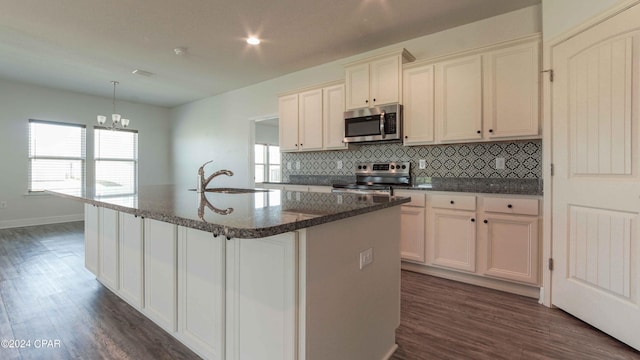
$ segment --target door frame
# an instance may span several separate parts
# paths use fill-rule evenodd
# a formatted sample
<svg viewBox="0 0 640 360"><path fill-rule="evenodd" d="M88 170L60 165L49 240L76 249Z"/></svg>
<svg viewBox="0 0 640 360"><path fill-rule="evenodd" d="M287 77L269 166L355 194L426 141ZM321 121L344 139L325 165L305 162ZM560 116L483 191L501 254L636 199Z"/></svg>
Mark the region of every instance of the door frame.
<svg viewBox="0 0 640 360"><path fill-rule="evenodd" d="M249 157L248 172L250 179L249 186L253 188L255 185L255 154L254 149L256 133L256 129L255 127L256 123L262 121L275 119L279 119L279 114L275 113L276 114L271 114L259 116L252 117L248 118L250 131L249 132Z"/></svg>
<svg viewBox="0 0 640 360"><path fill-rule="evenodd" d="M542 256L542 286L540 297L540 302L547 307L552 307L552 275L547 262L553 258L552 248L553 242L552 234L553 228L553 217L552 208L553 194L551 168L553 161L553 141L552 127L553 123L552 112L552 88L548 73L543 73L541 78L543 95L542 94L543 110L543 181L544 185L543 200L543 233ZM543 70L552 69L553 48L579 34L640 3L640 0L621 0L619 3L568 30L549 39L543 39Z"/></svg>

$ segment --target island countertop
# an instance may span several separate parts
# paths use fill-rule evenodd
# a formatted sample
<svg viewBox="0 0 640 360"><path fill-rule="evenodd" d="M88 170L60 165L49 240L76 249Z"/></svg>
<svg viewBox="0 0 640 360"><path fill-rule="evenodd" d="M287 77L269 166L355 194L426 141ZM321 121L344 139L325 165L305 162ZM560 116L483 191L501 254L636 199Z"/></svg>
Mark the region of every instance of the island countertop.
<svg viewBox="0 0 640 360"><path fill-rule="evenodd" d="M48 191L52 194L142 217L161 221L235 238L261 238L301 229L407 203L411 200L404 197L389 197L343 193L339 194L272 190L237 194L210 192L199 193L173 185L140 186L137 194L122 196L97 196L94 188L88 186L84 194L77 191Z"/></svg>

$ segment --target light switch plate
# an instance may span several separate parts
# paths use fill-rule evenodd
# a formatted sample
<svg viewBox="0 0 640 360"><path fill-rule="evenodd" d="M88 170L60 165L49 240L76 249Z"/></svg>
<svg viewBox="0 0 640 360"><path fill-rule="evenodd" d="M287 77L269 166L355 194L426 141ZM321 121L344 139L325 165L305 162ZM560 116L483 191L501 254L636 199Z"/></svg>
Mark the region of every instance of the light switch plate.
<svg viewBox="0 0 640 360"><path fill-rule="evenodd" d="M341 169L343 168L343 164L342 160L337 160L337 169Z"/></svg>
<svg viewBox="0 0 640 360"><path fill-rule="evenodd" d="M296 170L300 170L300 161L296 161L295 165L296 169Z"/></svg>
<svg viewBox="0 0 640 360"><path fill-rule="evenodd" d="M366 266L372 263L373 261L373 251L372 247L360 252L360 268L361 270Z"/></svg>
<svg viewBox="0 0 640 360"><path fill-rule="evenodd" d="M426 169L426 160L424 159L419 159L419 169Z"/></svg>
<svg viewBox="0 0 640 360"><path fill-rule="evenodd" d="M495 160L495 167L497 170L501 170L505 169L505 158L499 157L498 156Z"/></svg>

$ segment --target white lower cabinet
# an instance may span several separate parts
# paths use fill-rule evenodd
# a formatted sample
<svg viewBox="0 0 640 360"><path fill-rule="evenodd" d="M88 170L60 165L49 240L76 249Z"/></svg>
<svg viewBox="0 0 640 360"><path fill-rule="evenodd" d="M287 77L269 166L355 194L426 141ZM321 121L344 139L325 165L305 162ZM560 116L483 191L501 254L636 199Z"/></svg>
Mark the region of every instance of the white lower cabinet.
<svg viewBox="0 0 640 360"><path fill-rule="evenodd" d="M224 339L225 333L225 236L213 237L211 233L179 226L178 232L178 337L187 345L208 359L220 360L225 359Z"/></svg>
<svg viewBox="0 0 640 360"><path fill-rule="evenodd" d="M540 222L539 199L525 196L477 195L469 195L457 193L433 193L428 196L427 205L427 256L425 264L456 271L460 271L482 277L486 277L529 285L539 285L540 259L540 245L539 232Z"/></svg>
<svg viewBox="0 0 640 360"><path fill-rule="evenodd" d="M144 231L142 218L126 213L119 213L119 239L120 293L125 300L138 309L144 308L144 289L143 266L144 262L143 255L143 237Z"/></svg>
<svg viewBox="0 0 640 360"><path fill-rule="evenodd" d="M177 226L167 223L150 219L144 219L144 285L145 303L144 314L166 330L173 334L177 329Z"/></svg>
<svg viewBox="0 0 640 360"><path fill-rule="evenodd" d="M539 236L538 201L529 199L498 199L486 198L483 219L481 226L486 240L486 252L484 274L488 276L532 284L539 284ZM504 207L500 209L501 202Z"/></svg>
<svg viewBox="0 0 640 360"><path fill-rule="evenodd" d="M431 217L432 219L431 227L432 245L431 249L432 259L431 263L435 265L471 272L475 272L476 268L476 235L475 212L470 211L456 210L433 209Z"/></svg>
<svg viewBox="0 0 640 360"><path fill-rule="evenodd" d="M297 233L286 233L262 239L232 239L227 241L226 266L226 360L255 359L277 359L288 360L297 358L297 268L296 264L297 250Z"/></svg>
<svg viewBox="0 0 640 360"><path fill-rule="evenodd" d="M99 274L99 216L98 218L99 208L89 204L84 204L84 228L85 262L85 268L96 276Z"/></svg>
<svg viewBox="0 0 640 360"><path fill-rule="evenodd" d="M401 226L400 243L401 259L406 260L423 263L425 262L425 193L422 191L405 191L399 190L394 192L396 196L411 197L412 201L401 206Z"/></svg>
<svg viewBox="0 0 640 360"><path fill-rule="evenodd" d="M117 291L119 287L119 247L118 212L107 208L98 208L99 220L99 273L98 278L107 286Z"/></svg>
<svg viewBox="0 0 640 360"><path fill-rule="evenodd" d="M475 272L476 268L476 196L451 193L449 194L433 195L429 196L429 242L430 264L470 272Z"/></svg>

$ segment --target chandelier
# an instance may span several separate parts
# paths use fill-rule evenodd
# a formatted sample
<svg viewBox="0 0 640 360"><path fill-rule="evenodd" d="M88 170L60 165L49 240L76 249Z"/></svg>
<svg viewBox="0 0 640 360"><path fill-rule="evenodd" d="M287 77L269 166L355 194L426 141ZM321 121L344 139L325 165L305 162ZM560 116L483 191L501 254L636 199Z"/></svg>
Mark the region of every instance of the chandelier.
<svg viewBox="0 0 640 360"><path fill-rule="evenodd" d="M113 105L113 112L111 116L112 122L107 128L113 130L117 130L121 128L126 128L129 124L129 119L124 118L123 119L119 113L116 113L115 96L116 90L116 86L120 83L117 81L110 81L113 85L113 97L112 101ZM97 115L97 121L99 125L104 125L107 119L107 117L103 115Z"/></svg>

